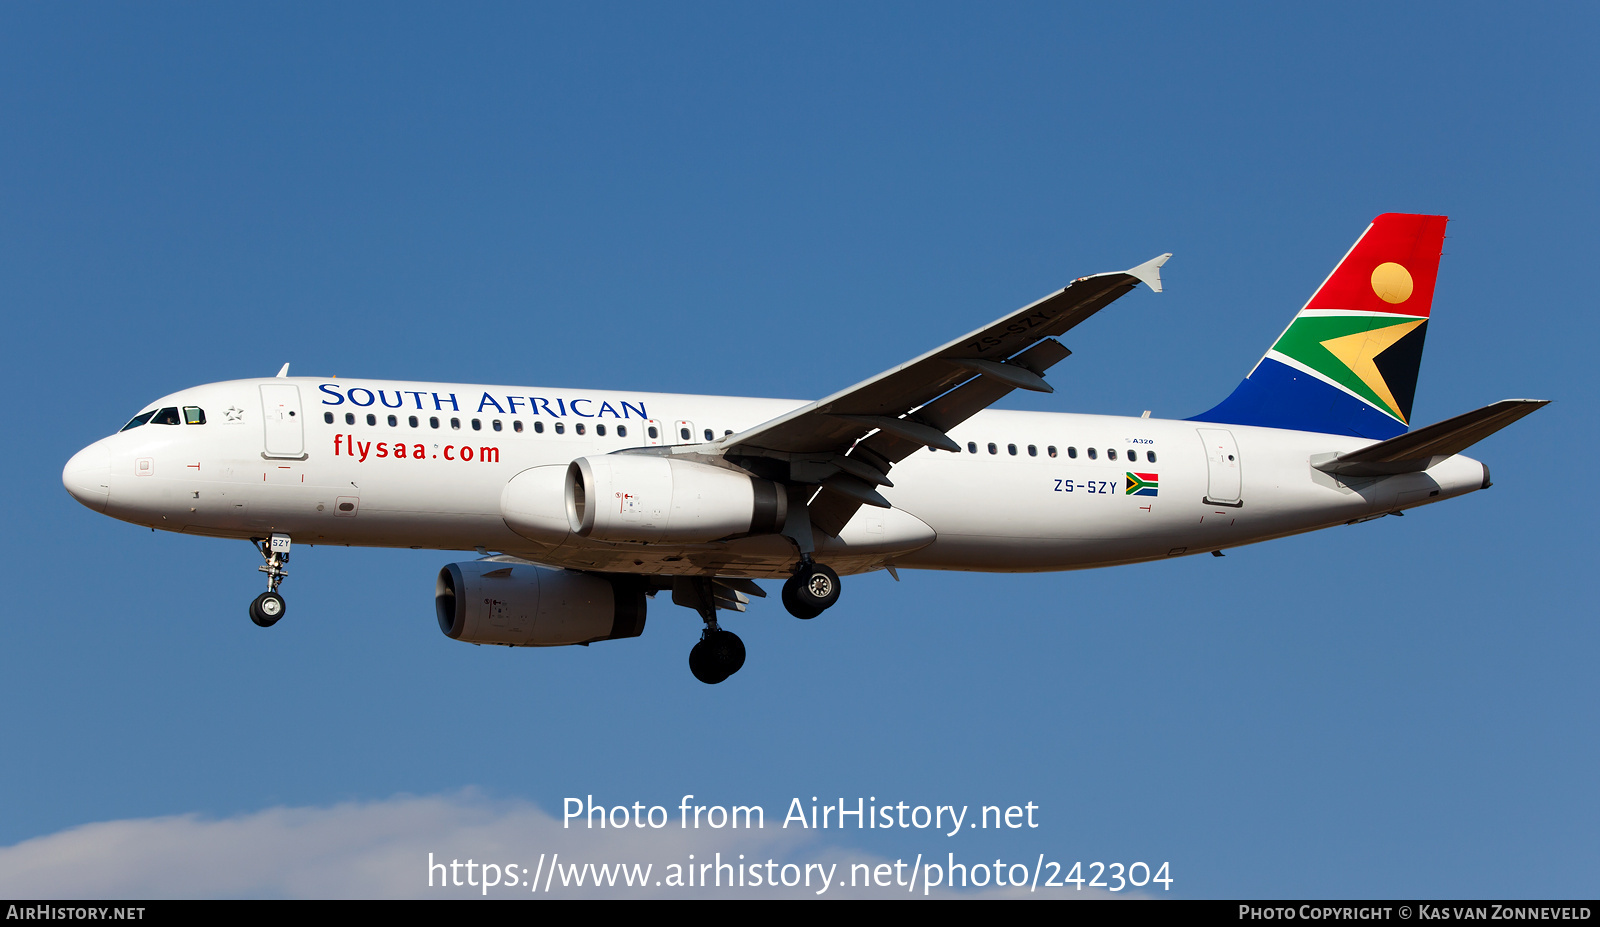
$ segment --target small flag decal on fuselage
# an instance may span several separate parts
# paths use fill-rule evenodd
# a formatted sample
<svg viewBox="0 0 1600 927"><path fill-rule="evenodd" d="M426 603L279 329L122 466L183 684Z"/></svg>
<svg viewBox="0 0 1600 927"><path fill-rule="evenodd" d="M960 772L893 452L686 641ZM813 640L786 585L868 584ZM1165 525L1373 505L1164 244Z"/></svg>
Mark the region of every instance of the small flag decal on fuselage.
<svg viewBox="0 0 1600 927"><path fill-rule="evenodd" d="M1139 496L1157 496L1159 487L1159 476L1155 473L1141 473L1127 472L1125 494Z"/></svg>

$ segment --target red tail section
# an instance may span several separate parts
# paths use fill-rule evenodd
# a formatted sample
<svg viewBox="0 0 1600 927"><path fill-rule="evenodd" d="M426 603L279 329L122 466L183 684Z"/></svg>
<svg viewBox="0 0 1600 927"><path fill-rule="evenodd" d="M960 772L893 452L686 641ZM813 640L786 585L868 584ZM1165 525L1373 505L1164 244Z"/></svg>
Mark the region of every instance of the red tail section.
<svg viewBox="0 0 1600 927"><path fill-rule="evenodd" d="M1378 217L1305 306L1306 310L1373 311L1427 317L1431 305L1446 226L1446 217L1403 214L1385 214Z"/></svg>

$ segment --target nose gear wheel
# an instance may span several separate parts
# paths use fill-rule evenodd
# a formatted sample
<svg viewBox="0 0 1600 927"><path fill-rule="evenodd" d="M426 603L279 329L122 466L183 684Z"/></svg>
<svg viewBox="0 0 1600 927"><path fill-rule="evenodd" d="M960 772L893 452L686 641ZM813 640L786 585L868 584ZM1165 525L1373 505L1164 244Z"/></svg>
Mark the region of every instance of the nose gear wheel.
<svg viewBox="0 0 1600 927"><path fill-rule="evenodd" d="M252 621L259 627L270 627L283 617L286 612L286 605L282 597L275 592L268 591L261 594L250 604L249 613Z"/></svg>

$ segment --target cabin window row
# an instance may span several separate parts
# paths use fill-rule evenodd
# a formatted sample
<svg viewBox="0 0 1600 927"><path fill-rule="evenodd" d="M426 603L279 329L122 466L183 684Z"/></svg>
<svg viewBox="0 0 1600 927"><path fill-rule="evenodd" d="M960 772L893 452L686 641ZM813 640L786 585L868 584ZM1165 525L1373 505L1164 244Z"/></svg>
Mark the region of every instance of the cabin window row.
<svg viewBox="0 0 1600 927"><path fill-rule="evenodd" d="M1126 461L1130 463L1140 462L1139 451L1135 449L1125 451ZM1107 461L1118 461L1120 452L1114 448L1109 448L1104 451ZM993 441L986 444L987 454L996 455L1000 454L1000 446ZM1099 450L1092 447L1084 449L1088 460L1099 460ZM1068 446L1065 450L1067 459L1077 459L1080 451L1074 446ZM1019 456L1019 447L1015 444L1006 444L1005 448L1008 456ZM1039 456L1038 445L1026 445L1026 453L1030 458ZM973 455L981 452L977 442L968 441L966 450ZM1056 458L1060 455L1057 446L1047 446L1045 450L1048 457ZM1146 450L1145 457L1149 463L1157 463L1157 457L1153 450Z"/></svg>
<svg viewBox="0 0 1600 927"><path fill-rule="evenodd" d="M427 419L428 428L438 429L445 426L440 417L430 415ZM421 428L422 420L416 415L406 416L406 424L412 428ZM400 427L400 417L391 413L385 418L388 427ZM448 428L459 431L462 427L462 419L452 416L448 421ZM489 420L490 429L499 433L504 430L504 424L500 419ZM544 421L533 421L532 426L533 433L542 434L547 430ZM378 416L368 412L364 417L366 426L378 426ZM469 420L470 430L481 431L484 426L483 420L474 418ZM603 437L608 435L608 427L604 424L595 424L594 435ZM356 413L346 412L343 417L345 425L357 425ZM585 423L580 422L574 424L574 434L585 435L589 432ZM524 433L524 423L520 420L511 420L512 432ZM554 433L559 435L566 434L566 424L558 421L552 427ZM627 437L628 429L626 425L615 425L616 437ZM336 420L334 412L324 411L324 422L334 424ZM655 429L651 428L651 438L655 437Z"/></svg>

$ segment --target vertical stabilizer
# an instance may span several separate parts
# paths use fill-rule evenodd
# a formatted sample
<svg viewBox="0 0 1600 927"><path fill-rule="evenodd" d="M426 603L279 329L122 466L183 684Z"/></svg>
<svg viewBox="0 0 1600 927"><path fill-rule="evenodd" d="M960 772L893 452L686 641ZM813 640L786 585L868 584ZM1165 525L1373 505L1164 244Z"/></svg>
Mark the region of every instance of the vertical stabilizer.
<svg viewBox="0 0 1600 927"><path fill-rule="evenodd" d="M1274 344L1228 398L1193 421L1251 425L1385 439L1405 433L1408 429L1447 217L1387 213L1377 217Z"/></svg>

